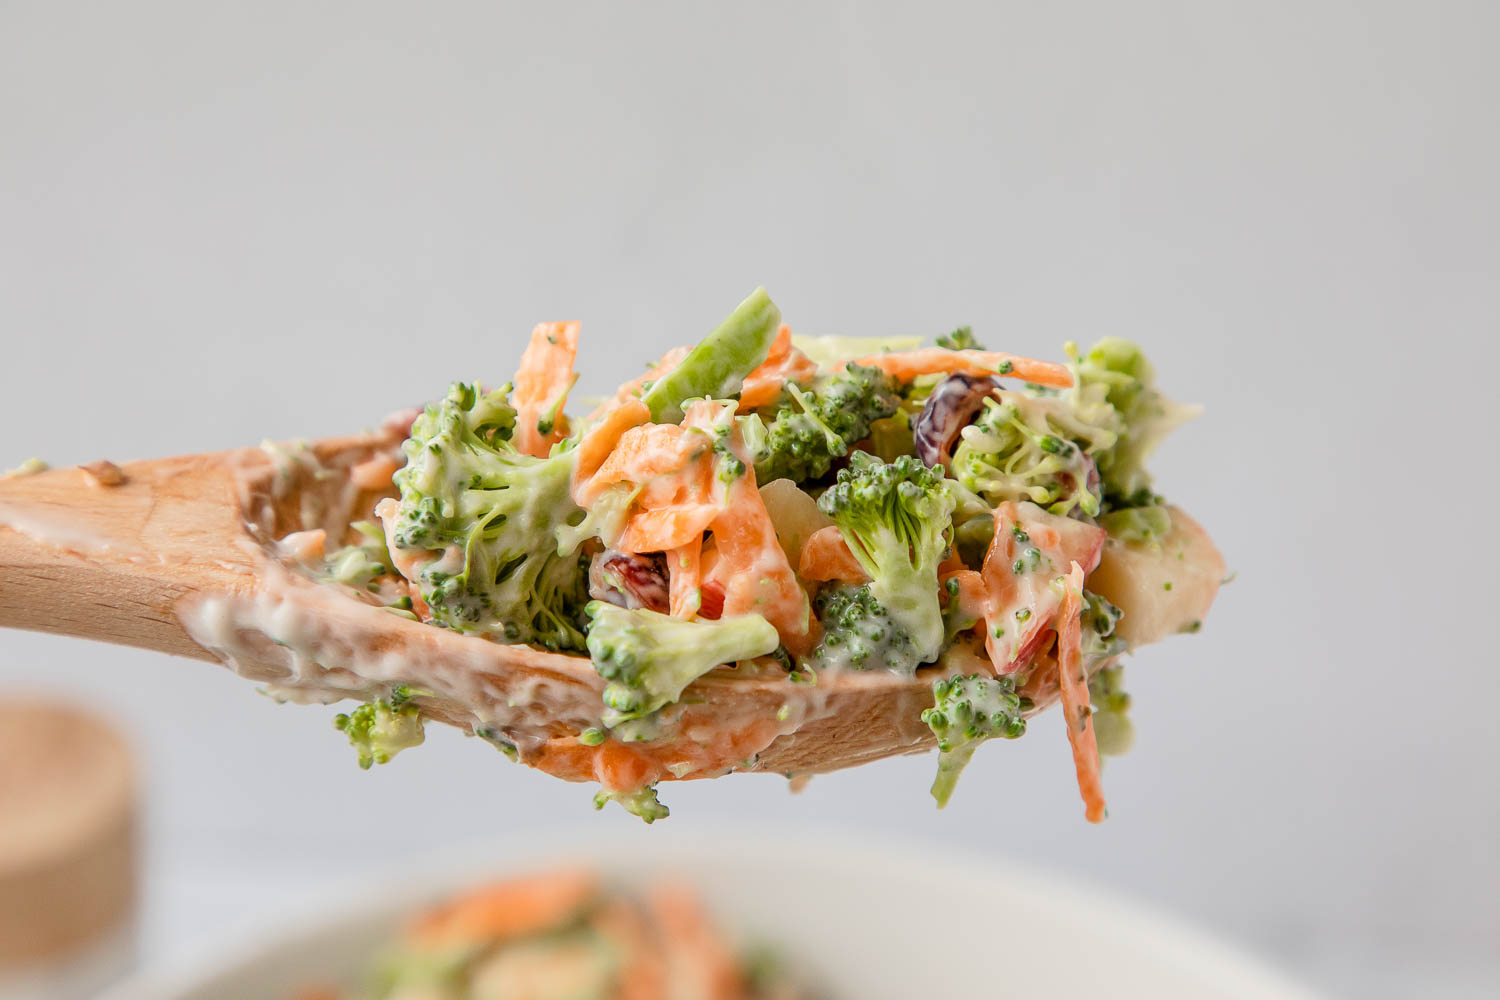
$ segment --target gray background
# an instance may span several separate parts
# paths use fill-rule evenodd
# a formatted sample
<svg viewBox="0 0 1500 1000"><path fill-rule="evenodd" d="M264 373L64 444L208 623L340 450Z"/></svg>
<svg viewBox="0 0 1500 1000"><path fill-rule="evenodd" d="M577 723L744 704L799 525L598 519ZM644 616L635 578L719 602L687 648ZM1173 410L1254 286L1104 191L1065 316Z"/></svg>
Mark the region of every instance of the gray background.
<svg viewBox="0 0 1500 1000"><path fill-rule="evenodd" d="M883 829L978 847L1134 892L1255 948L1338 994L1480 994L1500 982L1500 782L1496 778L1492 447L1500 289L1499 5L1460 4L553 5L505 12L487 5L67 4L0 2L0 465L38 454L56 463L184 452L356 429L459 378L504 379L535 320L581 318L585 392L600 392L670 345L695 338L759 282L802 332L936 333L966 321L996 347L1057 357L1061 341L1122 333L1146 344L1170 392L1209 408L1159 454L1158 485L1210 526L1238 574L1201 634L1149 650L1127 671L1141 739L1106 775L1113 816L1101 829L1083 823L1060 723L1045 719L1025 741L984 750L946 813L926 799L931 759L903 759L817 780L798 798L771 776L688 784L666 792L679 828L725 816L841 824L853 840ZM589 824L602 839L635 820L445 731L390 767L360 774L323 708L278 707L217 667L34 635L0 633L0 684L77 691L115 712L139 742L150 780L149 956L188 958L247 923L276 919L350 871L397 866L485 832Z"/></svg>

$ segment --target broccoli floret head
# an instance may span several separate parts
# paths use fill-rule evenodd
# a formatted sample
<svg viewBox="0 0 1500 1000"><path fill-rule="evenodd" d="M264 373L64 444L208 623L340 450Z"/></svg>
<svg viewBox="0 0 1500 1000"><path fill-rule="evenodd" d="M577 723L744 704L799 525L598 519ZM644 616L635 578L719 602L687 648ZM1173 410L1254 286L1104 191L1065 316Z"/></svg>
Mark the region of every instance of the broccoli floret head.
<svg viewBox="0 0 1500 1000"><path fill-rule="evenodd" d="M940 808L948 803L959 777L980 744L992 738L1013 739L1025 734L1026 722L1022 715L1022 703L1010 679L975 674L936 681L933 686L934 706L924 711L921 717L938 739L939 755L938 774L930 791Z"/></svg>
<svg viewBox="0 0 1500 1000"><path fill-rule="evenodd" d="M980 350L984 349L974 336L970 326L965 325L957 328L952 333L937 337L935 342L938 347L954 350L963 350L967 349Z"/></svg>
<svg viewBox="0 0 1500 1000"><path fill-rule="evenodd" d="M421 744L424 740L424 721L415 705L411 703L412 691L404 685L395 688L389 698L372 700L346 714L338 714L334 719L335 728L345 733L350 743L357 751L359 767L369 769L372 764L385 764L401 751Z"/></svg>
<svg viewBox="0 0 1500 1000"><path fill-rule="evenodd" d="M816 670L866 669L878 667L909 675L915 672L921 661L910 633L872 596L869 585L830 584L821 589L814 603L814 610L822 624L823 635L812 655L811 664Z"/></svg>
<svg viewBox="0 0 1500 1000"><path fill-rule="evenodd" d="M659 819L663 819L670 815L670 808L660 803L655 786L648 786L632 792L617 792L601 789L594 797L593 801L595 809L601 810L611 801L618 803L628 812L638 817L649 825Z"/></svg>
<svg viewBox="0 0 1500 1000"><path fill-rule="evenodd" d="M1066 399L1057 397L1034 398L1017 392L1005 391L983 401L983 408L972 424L964 428L951 465L953 476L964 486L992 504L1015 500L1029 500L1055 514L1066 515L1078 510L1092 517L1101 512L1102 494L1092 452L1113 445L1116 439L1114 429L1085 423L1070 410Z"/></svg>
<svg viewBox="0 0 1500 1000"><path fill-rule="evenodd" d="M1089 687L1097 746L1101 755L1118 756L1128 752L1133 744L1135 736L1133 724L1129 716L1131 697L1123 688L1123 667L1116 665L1099 670L1090 680Z"/></svg>
<svg viewBox="0 0 1500 1000"><path fill-rule="evenodd" d="M889 463L865 452L854 452L848 467L839 471L836 482L818 499L819 508L835 522L850 550L870 578L869 595L911 639L918 662L932 662L941 653L945 633L937 577L938 566L951 541L956 495L939 468L929 468L910 455Z"/></svg>
<svg viewBox="0 0 1500 1000"><path fill-rule="evenodd" d="M894 381L878 368L849 364L844 371L820 379L807 391L789 383L786 388L786 400L767 430L755 464L758 482L788 477L797 483L826 476L834 460L847 454L852 446L870 435L872 422L894 415L900 403Z"/></svg>
<svg viewBox="0 0 1500 1000"><path fill-rule="evenodd" d="M1151 478L1143 462L1169 432L1197 415L1199 407L1174 403L1157 389L1154 369L1137 344L1123 338L1109 337L1100 340L1079 358L1072 344L1067 348L1074 361L1075 385L1068 397L1080 418L1102 423L1108 419L1095 414L1106 408L1114 413L1115 442L1099 450L1094 454L1107 502L1114 507L1138 506L1152 502Z"/></svg>
<svg viewBox="0 0 1500 1000"><path fill-rule="evenodd" d="M419 415L404 446L408 464L393 477L401 494L393 543L398 550L426 550L434 554L420 564L416 580L437 624L507 642L534 643L553 650L583 648L582 609L587 600L586 568L575 537L568 546L560 545L559 527L582 516L568 493L577 453L563 445L547 458L534 458L515 449L510 440L516 414L508 402L508 386L486 392L476 385L454 383L446 398Z"/></svg>
<svg viewBox="0 0 1500 1000"><path fill-rule="evenodd" d="M752 614L727 617L716 621L680 619L644 608L631 610L595 600L586 606L591 622L586 643L596 670L608 683L602 696L606 707L602 721L610 728L647 716L678 700L686 686L718 665L772 654L781 643L776 629L763 616Z"/></svg>

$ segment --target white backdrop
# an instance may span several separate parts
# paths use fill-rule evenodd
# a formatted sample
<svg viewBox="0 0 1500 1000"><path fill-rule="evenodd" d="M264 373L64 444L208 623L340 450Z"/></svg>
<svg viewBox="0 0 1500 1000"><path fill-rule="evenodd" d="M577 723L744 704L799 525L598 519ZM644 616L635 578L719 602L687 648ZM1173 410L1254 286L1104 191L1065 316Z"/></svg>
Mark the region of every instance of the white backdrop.
<svg viewBox="0 0 1500 1000"><path fill-rule="evenodd" d="M462 378L504 379L535 320L583 320L583 392L600 392L670 345L695 338L760 282L802 332L936 333L966 322L995 347L1056 357L1062 341L1122 333L1147 346L1170 393L1209 407L1155 462L1160 488L1210 526L1238 574L1201 634L1152 649L1127 671L1140 735L1136 751L1106 770L1113 817L1100 829L1083 823L1058 720L1038 721L1027 740L983 750L947 812L929 807L930 759L903 759L817 780L795 798L772 776L669 787L674 826L735 815L898 831L1069 870L1153 900L1276 958L1336 992L1482 994L1500 980L1500 781L1496 781L1493 538L1485 525L1497 480L1483 419L1494 401L1500 295L1499 7L1493 4L811 4L495 5L75 4L0 2L0 466L37 454L56 463L149 456L353 430ZM547 825L590 825L602 839L635 820L446 731L387 768L360 774L324 708L279 707L215 666L22 633L0 633L0 681L8 689L71 689L114 711L139 741L150 779L149 953L187 956L242 922L276 917L334 878L378 864L396 870L451 841Z"/></svg>

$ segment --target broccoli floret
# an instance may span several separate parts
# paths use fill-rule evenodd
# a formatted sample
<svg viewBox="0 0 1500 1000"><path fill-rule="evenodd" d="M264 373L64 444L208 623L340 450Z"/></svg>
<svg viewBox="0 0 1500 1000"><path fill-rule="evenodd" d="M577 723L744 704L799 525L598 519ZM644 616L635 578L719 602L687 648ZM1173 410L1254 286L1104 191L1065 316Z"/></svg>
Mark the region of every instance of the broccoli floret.
<svg viewBox="0 0 1500 1000"><path fill-rule="evenodd" d="M362 536L359 542L339 549L324 558L324 576L333 581L356 589L367 590L374 589L375 578L392 573L391 564L384 533L378 525L368 521L356 521L350 525Z"/></svg>
<svg viewBox="0 0 1500 1000"><path fill-rule="evenodd" d="M1098 524L1106 530L1111 537L1126 543L1147 543L1165 535L1171 530L1171 518L1165 507L1158 505L1119 508L1099 517Z"/></svg>
<svg viewBox="0 0 1500 1000"><path fill-rule="evenodd" d="M718 665L772 654L781 643L775 627L759 615L749 614L723 618L717 621L680 619L644 608L629 610L599 600L588 603L587 612L592 621L586 643L596 670L608 683L602 696L606 707L602 722L610 728L645 717L678 699L689 684Z"/></svg>
<svg viewBox="0 0 1500 1000"><path fill-rule="evenodd" d="M823 587L814 603L814 609L823 626L823 635L812 655L812 664L817 670L863 669L881 667L910 676L922 662L911 636L904 626L894 621L885 607L872 595L869 585L832 584Z"/></svg>
<svg viewBox="0 0 1500 1000"><path fill-rule="evenodd" d="M878 368L849 364L844 371L818 380L808 391L788 383L786 402L768 428L754 465L759 483L783 478L799 482L824 477L835 459L847 455L852 445L870 436L872 422L894 415L900 403L894 381Z"/></svg>
<svg viewBox="0 0 1500 1000"><path fill-rule="evenodd" d="M1110 427L1090 425L1077 417L1063 397L1036 398L1012 391L1002 391L999 398L985 398L981 412L970 426L963 428L950 470L960 483L994 505L1011 500L1029 500L1055 514L1066 515L1077 509L1090 516L1098 515L1103 503L1092 453L1115 444L1115 433Z"/></svg>
<svg viewBox="0 0 1500 1000"><path fill-rule="evenodd" d="M930 792L941 809L948 803L959 777L980 744L992 738L1015 739L1025 734L1026 722L1022 715L1022 703L1011 680L975 674L936 681L933 686L934 706L922 712L922 718L938 739L939 754L938 772Z"/></svg>
<svg viewBox="0 0 1500 1000"><path fill-rule="evenodd" d="M1097 746L1101 755L1118 756L1128 752L1133 744L1135 736L1133 724L1129 716L1131 696L1123 690L1123 666L1112 666L1098 671L1090 680L1089 688Z"/></svg>
<svg viewBox="0 0 1500 1000"><path fill-rule="evenodd" d="M566 442L545 459L522 454L509 442L516 414L508 402L509 385L486 393L476 385L454 383L446 398L419 415L404 446L409 461L393 478L401 494L393 543L398 550L431 550L436 556L421 563L416 580L437 624L511 643L534 643L553 650L583 648L582 609L587 600L586 566L576 534L565 544L560 540L568 522L583 517L568 493L577 453Z"/></svg>
<svg viewBox="0 0 1500 1000"><path fill-rule="evenodd" d="M1107 337L1094 344L1080 359L1074 346L1068 345L1070 355L1075 356L1075 388L1069 392L1081 414L1088 406L1106 405L1118 415L1119 424L1116 442L1095 455L1106 497L1114 507L1137 506L1151 502L1151 477L1143 465L1147 457L1169 432L1198 414L1199 407L1174 403L1155 388L1155 370L1137 345L1123 338Z"/></svg>
<svg viewBox="0 0 1500 1000"><path fill-rule="evenodd" d="M593 802L596 810L601 810L611 801L617 802L628 812L640 818L648 825L670 815L670 810L659 801L655 786L648 786L633 792L613 792L602 789L594 796Z"/></svg>
<svg viewBox="0 0 1500 1000"><path fill-rule="evenodd" d="M848 467L839 471L836 482L818 499L819 508L835 522L850 550L870 578L869 595L910 638L917 663L935 661L942 649L945 634L937 577L938 566L950 543L956 496L939 468L928 468L912 456L904 456L889 464L866 452L854 452Z"/></svg>
<svg viewBox="0 0 1500 1000"><path fill-rule="evenodd" d="M963 350L967 349L984 350L983 346L974 338L971 326L966 325L955 329L952 333L937 337L935 342L938 347L954 350Z"/></svg>
<svg viewBox="0 0 1500 1000"><path fill-rule="evenodd" d="M389 698L372 700L346 714L338 714L334 720L335 728L346 734L350 744L357 750L359 767L369 769L372 764L385 764L402 750L419 745L424 741L424 721L415 705L410 702L412 691L404 685L395 688Z"/></svg>
<svg viewBox="0 0 1500 1000"><path fill-rule="evenodd" d="M1059 515L1077 511L1092 518L1113 508L1142 506L1154 502L1143 460L1167 432L1195 414L1197 409L1173 403L1154 389L1154 372L1137 346L1120 338L1104 338L1080 358L1076 345L1066 345L1076 384L1064 392L1031 385L1023 392L1005 391L985 402L985 408L970 427L964 429L951 466L955 478L993 504L1011 500L1030 500Z"/></svg>

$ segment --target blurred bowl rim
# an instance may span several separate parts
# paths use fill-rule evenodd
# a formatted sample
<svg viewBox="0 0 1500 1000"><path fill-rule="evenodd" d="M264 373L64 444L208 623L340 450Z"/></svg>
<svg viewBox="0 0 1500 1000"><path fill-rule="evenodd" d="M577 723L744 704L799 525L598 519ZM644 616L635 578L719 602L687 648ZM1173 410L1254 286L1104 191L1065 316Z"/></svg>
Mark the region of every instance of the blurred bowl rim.
<svg viewBox="0 0 1500 1000"><path fill-rule="evenodd" d="M1312 1000L1317 993L1239 945L1196 927L1161 907L1043 865L1019 863L985 854L968 846L940 843L927 838L827 824L701 821L671 829L656 827L551 827L455 842L412 864L422 883L381 894L378 905L371 905L370 876L379 870L375 864L328 882L325 903L306 907L298 916L278 919L262 914L230 930L188 958L145 967L97 996L96 1000L175 1000L215 978L255 965L309 937L383 916L394 917L468 885L540 867L588 864L626 882L625 862L643 863L657 872L688 857L715 861L753 858L773 867L793 849L802 861L815 856L820 868L849 874L919 872L953 883L987 884L1028 898L1049 909L1065 913L1080 938L1097 932L1134 938L1184 971L1225 986L1224 996ZM706 893L709 906L723 912L726 902ZM827 976L836 990L836 970Z"/></svg>

